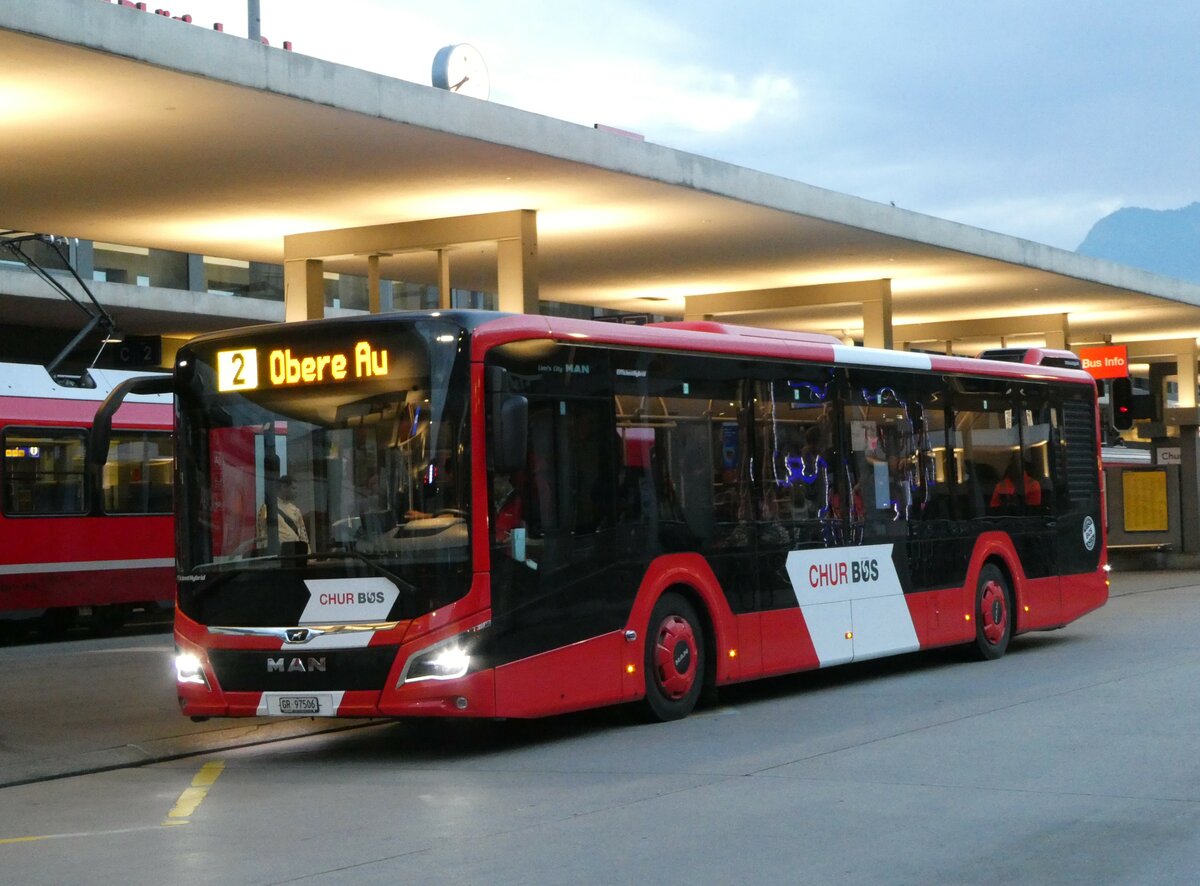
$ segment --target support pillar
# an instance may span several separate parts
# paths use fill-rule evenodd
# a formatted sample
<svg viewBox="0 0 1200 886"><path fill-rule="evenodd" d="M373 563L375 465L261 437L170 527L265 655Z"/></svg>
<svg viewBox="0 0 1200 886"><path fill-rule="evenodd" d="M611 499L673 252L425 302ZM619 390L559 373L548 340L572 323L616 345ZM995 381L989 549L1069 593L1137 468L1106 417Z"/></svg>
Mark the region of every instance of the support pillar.
<svg viewBox="0 0 1200 886"><path fill-rule="evenodd" d="M1168 401L1168 380L1172 374L1173 367L1168 363L1149 363L1149 379L1150 391L1155 403L1155 412L1154 421L1160 423L1163 419L1163 410Z"/></svg>
<svg viewBox="0 0 1200 886"><path fill-rule="evenodd" d="M284 262L284 318L286 322L324 318L324 284L323 261L319 259L303 259Z"/></svg>
<svg viewBox="0 0 1200 886"><path fill-rule="evenodd" d="M1200 427L1196 426L1196 408L1188 409L1192 416L1193 425L1180 424L1180 518L1183 539L1181 544L1184 553L1200 553Z"/></svg>
<svg viewBox="0 0 1200 886"><path fill-rule="evenodd" d="M189 290L202 292L207 291L207 278L203 255L192 253L187 253L187 285ZM88 274L90 278L91 274L90 268Z"/></svg>
<svg viewBox="0 0 1200 886"><path fill-rule="evenodd" d="M527 314L538 314L538 285L536 213L525 209L521 215L519 238L500 240L497 244L498 289L497 306L499 310Z"/></svg>
<svg viewBox="0 0 1200 886"><path fill-rule="evenodd" d="M1178 423L1181 454L1180 476L1182 545L1184 553L1200 553L1200 411L1196 407L1197 373L1197 352L1194 340L1190 340L1191 347L1182 347L1176 357L1177 394L1178 408L1166 410L1169 423Z"/></svg>
<svg viewBox="0 0 1200 886"><path fill-rule="evenodd" d="M1186 347L1180 349L1176 354L1177 400L1179 408L1196 407L1197 377L1197 350L1193 339L1190 348Z"/></svg>
<svg viewBox="0 0 1200 886"><path fill-rule="evenodd" d="M881 281L880 293L878 299L867 299L863 300L864 346L878 348L889 349L893 348L892 298L891 281L886 279Z"/></svg>
<svg viewBox="0 0 1200 886"><path fill-rule="evenodd" d="M437 252L438 266L438 305L440 310L449 310L452 306L452 286L451 282L449 250L440 248Z"/></svg>
<svg viewBox="0 0 1200 886"><path fill-rule="evenodd" d="M368 309L371 314L377 314L381 313L380 296L380 278L379 261L380 255L368 255Z"/></svg>

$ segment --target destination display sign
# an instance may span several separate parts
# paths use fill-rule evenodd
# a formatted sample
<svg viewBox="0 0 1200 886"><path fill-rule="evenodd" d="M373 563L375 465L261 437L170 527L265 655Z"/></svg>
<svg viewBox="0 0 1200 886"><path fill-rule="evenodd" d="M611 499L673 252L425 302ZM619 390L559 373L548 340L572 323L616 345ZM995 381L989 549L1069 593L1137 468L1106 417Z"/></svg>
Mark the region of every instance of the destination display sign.
<svg viewBox="0 0 1200 886"><path fill-rule="evenodd" d="M321 385L383 377L388 374L389 353L387 348L377 348L369 341L359 341L347 350L325 350L313 353L306 353L290 347L263 349L252 347L218 351L216 355L218 390L222 392L236 392L313 385Z"/></svg>

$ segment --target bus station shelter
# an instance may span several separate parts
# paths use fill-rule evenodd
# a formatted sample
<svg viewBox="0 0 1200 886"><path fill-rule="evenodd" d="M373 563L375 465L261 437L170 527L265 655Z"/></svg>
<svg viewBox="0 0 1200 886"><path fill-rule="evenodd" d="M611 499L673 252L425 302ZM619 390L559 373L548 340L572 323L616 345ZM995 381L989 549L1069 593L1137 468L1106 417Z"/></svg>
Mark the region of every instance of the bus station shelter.
<svg viewBox="0 0 1200 886"><path fill-rule="evenodd" d="M1200 409L1196 406L1200 286L678 151L604 126L583 126L309 57L108 0L43 0L0 3L0 154L4 159L0 228L283 265L284 303L223 297L202 291L95 284L125 332L183 339L215 328L326 315L321 283L329 272L366 275L370 310L380 310L379 281L406 280L436 286L446 307L455 289L489 292L500 310L537 314L547 304L579 306L620 316L699 319L827 333L868 346L973 355L987 348L1123 345L1136 372L1149 378L1159 407L1140 433L1154 442L1148 463L1122 467L1109 476L1113 540L1200 554ZM34 277L0 269L0 318L23 327L68 327L79 322L59 296ZM1170 468L1168 493L1143 478L1126 484L1124 473L1161 473Z"/></svg>

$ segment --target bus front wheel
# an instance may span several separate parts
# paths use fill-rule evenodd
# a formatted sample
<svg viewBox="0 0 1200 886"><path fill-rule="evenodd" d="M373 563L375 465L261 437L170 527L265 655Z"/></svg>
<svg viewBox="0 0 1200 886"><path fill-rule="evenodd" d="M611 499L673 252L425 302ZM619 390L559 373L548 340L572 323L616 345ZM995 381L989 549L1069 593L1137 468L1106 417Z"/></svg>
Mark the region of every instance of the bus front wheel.
<svg viewBox="0 0 1200 886"><path fill-rule="evenodd" d="M695 707L703 689L705 666L704 632L694 607L680 594L669 592L660 597L651 614L645 641L644 670L646 678L645 712L650 720L667 721L685 718Z"/></svg>
<svg viewBox="0 0 1200 886"><path fill-rule="evenodd" d="M994 564L984 564L980 572L977 584L975 613L976 625L975 652L984 660L998 659L1005 654L1013 633L1013 616L1012 595L1003 572Z"/></svg>

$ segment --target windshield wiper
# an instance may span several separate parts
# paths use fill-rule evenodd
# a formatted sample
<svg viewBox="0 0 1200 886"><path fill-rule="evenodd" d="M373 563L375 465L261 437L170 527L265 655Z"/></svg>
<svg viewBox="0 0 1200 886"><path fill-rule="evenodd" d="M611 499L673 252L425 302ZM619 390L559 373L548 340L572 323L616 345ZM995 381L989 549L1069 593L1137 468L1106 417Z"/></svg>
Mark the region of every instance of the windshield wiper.
<svg viewBox="0 0 1200 886"><path fill-rule="evenodd" d="M212 571L223 572L232 568L242 567L251 564L256 564L278 560L289 560L306 557L308 554L263 554L259 555L226 560L206 562L193 566L188 574L194 574L201 571Z"/></svg>
<svg viewBox="0 0 1200 886"><path fill-rule="evenodd" d="M410 594L419 593L419 588L360 552L354 551L321 551L291 554L270 554L225 561L200 564L194 567L189 574L194 575L203 570L211 570L223 576L236 572L238 568L261 565L273 561L290 563L315 559L333 559L338 560L357 559L393 582L402 590ZM205 588L205 592L210 591L215 584Z"/></svg>
<svg viewBox="0 0 1200 886"><path fill-rule="evenodd" d="M312 559L357 559L393 582L401 589L411 594L419 593L419 588L360 552L349 550L347 551L323 551L310 553L302 556Z"/></svg>

